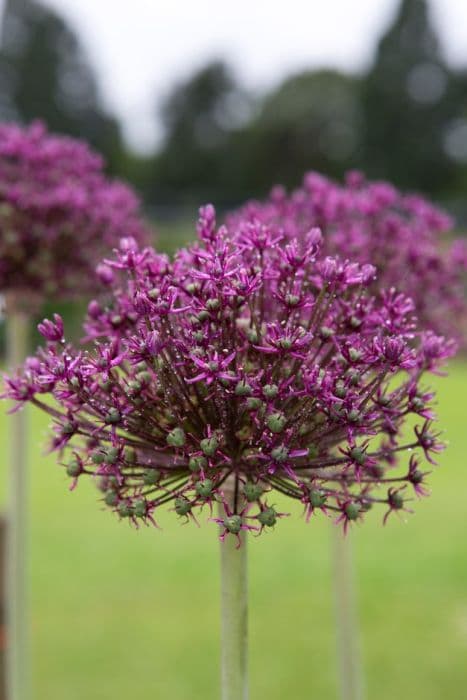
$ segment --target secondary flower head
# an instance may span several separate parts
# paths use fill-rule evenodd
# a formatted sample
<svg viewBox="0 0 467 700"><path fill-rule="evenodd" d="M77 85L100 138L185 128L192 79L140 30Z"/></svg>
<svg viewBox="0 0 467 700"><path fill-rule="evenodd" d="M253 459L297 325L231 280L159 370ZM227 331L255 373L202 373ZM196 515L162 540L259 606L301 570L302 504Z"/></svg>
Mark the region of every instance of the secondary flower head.
<svg viewBox="0 0 467 700"><path fill-rule="evenodd" d="M364 263L371 262L379 272L372 288L389 288L394 286L412 298L421 324L435 332L467 340L467 307L465 297L465 285L467 265L467 246L464 240L451 241L447 234L452 228L453 222L449 216L420 196L402 193L387 182L369 182L358 172L348 172L344 186L314 172L310 172L304 178L302 186L288 195L281 186L275 187L266 201L251 201L228 218L229 225L240 230L246 221L255 221L279 229L285 239L301 238L314 226L320 226L324 239L324 250L331 255L337 254Z"/></svg>
<svg viewBox="0 0 467 700"><path fill-rule="evenodd" d="M74 485L84 478L96 479L106 505L124 519L156 523L158 509L166 503L183 519L194 518L196 510L223 501L225 515L219 518L225 534L238 535L241 529L265 530L272 527L283 514L276 511L277 492L302 502L307 518L319 511L345 524L361 519L374 503L390 512L403 509L412 487L421 496L425 474L418 464L426 457L431 463L441 447L433 428L432 395L422 383L422 378L455 350L453 344L415 330L412 302L392 289L375 296L367 290L373 285L374 268L321 255L321 233L315 228L300 240L279 246L280 236L255 223L244 225L241 241L233 241L226 227L216 228L214 208L202 208L198 229L199 242L177 254L173 261L126 239L114 259L104 262L112 273L107 302L91 302L85 328L90 350L78 350L65 343L60 316L39 326L48 343L17 374L6 379L7 395L20 403L29 401L51 414L54 424L53 445ZM233 507L226 497L226 482L233 483L237 496ZM406 424L409 417L415 418L415 433L409 438Z"/></svg>
<svg viewBox="0 0 467 700"><path fill-rule="evenodd" d="M139 201L130 188L118 181L111 181L103 175L103 160L84 143L68 137L49 134L41 123L36 122L25 128L12 124L0 124L0 291L31 292L43 298L56 294L72 296L95 290L99 283L95 273L95 263L105 252L115 247L122 236L131 236L142 243L146 238L147 232L138 213Z"/></svg>

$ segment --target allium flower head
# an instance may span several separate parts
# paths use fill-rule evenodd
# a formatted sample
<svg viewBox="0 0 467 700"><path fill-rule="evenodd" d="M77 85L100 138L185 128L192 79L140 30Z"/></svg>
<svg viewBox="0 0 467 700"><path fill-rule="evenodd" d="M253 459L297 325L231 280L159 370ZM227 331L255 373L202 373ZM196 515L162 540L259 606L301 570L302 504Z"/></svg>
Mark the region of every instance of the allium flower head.
<svg viewBox="0 0 467 700"><path fill-rule="evenodd" d="M276 186L265 201L251 201L228 218L229 226L241 230L246 221L257 222L279 229L285 239L301 238L314 226L319 226L323 234L325 252L364 263L371 262L379 272L372 289L394 287L413 298L420 323L436 332L467 340L467 307L465 293L467 262L467 244L461 240L451 242L447 234L454 224L449 216L420 196L402 193L390 184L383 182L369 182L358 172L348 172L345 183L341 185L315 172L310 172L304 178L302 186L288 195L282 187Z"/></svg>
<svg viewBox="0 0 467 700"><path fill-rule="evenodd" d="M316 229L282 246L279 233L254 222L243 225L241 240L233 240L226 227L216 228L215 213L210 205L201 210L197 243L179 252L173 261L128 239L105 265L112 274L106 302L91 301L85 329L91 350L78 350L65 343L60 316L39 326L48 343L17 374L6 379L7 396L20 403L28 401L48 412L54 421L52 448L57 450L74 487L82 478L95 478L107 507L134 523L156 523L158 509L167 503L184 521L217 501L224 502L223 534L238 535L241 529L265 530L273 527L283 514L276 510L277 492L302 502L306 518L319 511L348 526L351 521L360 520L374 503L389 513L403 509L412 492L422 496L425 473L418 465L426 458L432 463L441 446L433 426L432 395L423 384L423 376L454 352L454 344L416 331L411 300L392 289L376 296L367 290L373 286L374 268L322 255L320 232ZM233 508L225 497L226 481L233 482L237 496ZM415 431L405 424L412 415Z"/></svg>
<svg viewBox="0 0 467 700"><path fill-rule="evenodd" d="M95 260L116 246L121 236L131 236L142 243L148 235L138 213L139 202L130 188L118 181L111 181L103 175L103 160L84 143L68 137L49 134L41 123L36 122L25 128L12 124L0 124L0 291L33 291L35 295L46 296L57 294L70 296L97 289L98 281L94 272Z"/></svg>

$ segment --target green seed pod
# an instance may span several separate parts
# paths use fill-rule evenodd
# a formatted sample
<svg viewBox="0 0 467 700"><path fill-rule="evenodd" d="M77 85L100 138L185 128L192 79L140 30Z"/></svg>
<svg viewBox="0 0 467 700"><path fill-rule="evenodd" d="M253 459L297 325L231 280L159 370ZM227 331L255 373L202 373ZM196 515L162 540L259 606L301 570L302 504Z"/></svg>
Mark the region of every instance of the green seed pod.
<svg viewBox="0 0 467 700"><path fill-rule="evenodd" d="M107 464L112 464L117 460L119 453L119 449L113 446L106 450L106 454L104 455L104 459L103 461Z"/></svg>
<svg viewBox="0 0 467 700"><path fill-rule="evenodd" d="M356 362L360 360L362 357L362 353L361 351L354 348L350 348L348 352L349 357L352 362Z"/></svg>
<svg viewBox="0 0 467 700"><path fill-rule="evenodd" d="M420 397L416 396L412 399L412 408L417 411L423 409L425 405L424 401L420 398Z"/></svg>
<svg viewBox="0 0 467 700"><path fill-rule="evenodd" d="M214 455L217 450L219 446L219 442L215 436L211 436L210 438L206 438L200 441L200 448L205 455L210 457Z"/></svg>
<svg viewBox="0 0 467 700"><path fill-rule="evenodd" d="M260 338L256 330L254 329L249 329L246 334L248 339L252 344L256 344L259 342Z"/></svg>
<svg viewBox="0 0 467 700"><path fill-rule="evenodd" d="M82 467L80 462L76 457L72 459L71 459L66 468L66 469L68 476L75 478L79 476L80 475L82 471Z"/></svg>
<svg viewBox="0 0 467 700"><path fill-rule="evenodd" d="M124 501L123 501L121 502L120 502L117 509L120 516L120 517L124 518L131 517L133 514L133 509L131 505Z"/></svg>
<svg viewBox="0 0 467 700"><path fill-rule="evenodd" d="M104 498L105 503L110 507L115 507L117 504L119 499L117 491L116 492L114 489L110 489L106 491Z"/></svg>
<svg viewBox="0 0 467 700"><path fill-rule="evenodd" d="M181 427L176 427L167 435L166 440L167 444L173 447L184 447L186 440L186 436L184 431Z"/></svg>
<svg viewBox="0 0 467 700"><path fill-rule="evenodd" d="M140 392L142 388L142 384L139 381L135 380L130 380L128 384L129 389L130 389L132 394L134 394Z"/></svg>
<svg viewBox="0 0 467 700"><path fill-rule="evenodd" d="M91 461L95 464L101 464L104 462L105 456L102 452L96 451L91 454Z"/></svg>
<svg viewBox="0 0 467 700"><path fill-rule="evenodd" d="M193 332L193 339L196 341L194 342L200 343L204 340L205 336L203 332L201 331L197 331Z"/></svg>
<svg viewBox="0 0 467 700"><path fill-rule="evenodd" d="M264 492L263 487L259 484L251 482L246 482L243 487L243 492L247 501L251 503L257 501L261 497Z"/></svg>
<svg viewBox="0 0 467 700"><path fill-rule="evenodd" d="M262 526L272 527L276 524L277 520L277 513L273 507L267 507L258 514L257 517L258 520Z"/></svg>
<svg viewBox="0 0 467 700"><path fill-rule="evenodd" d="M392 492L389 497L389 500L391 507L397 510L402 509L404 504L404 499L401 493L397 492Z"/></svg>
<svg viewBox="0 0 467 700"><path fill-rule="evenodd" d="M309 496L311 507L316 508L322 507L326 504L327 497L321 490L314 488L309 489Z"/></svg>
<svg viewBox="0 0 467 700"><path fill-rule="evenodd" d="M235 388L235 394L238 396L247 396L251 395L252 391L252 387L244 380L240 380L237 384Z"/></svg>
<svg viewBox="0 0 467 700"><path fill-rule="evenodd" d="M274 460L278 462L283 462L287 460L288 456L289 453L287 449L284 445L280 445L271 451L271 455Z"/></svg>
<svg viewBox="0 0 467 700"><path fill-rule="evenodd" d="M74 434L75 430L75 426L72 422L68 421L62 425L62 433L65 435L70 435Z"/></svg>
<svg viewBox="0 0 467 700"><path fill-rule="evenodd" d="M278 395L279 391L279 389L277 385L273 384L268 384L264 386L262 390L265 397L269 400L273 399Z"/></svg>
<svg viewBox="0 0 467 700"><path fill-rule="evenodd" d="M157 484L160 479L161 475L160 471L157 469L145 469L143 476L143 481L145 485L149 486Z"/></svg>
<svg viewBox="0 0 467 700"><path fill-rule="evenodd" d="M201 310L197 315L197 320L201 323L205 321L210 318L210 315L208 311L206 310Z"/></svg>
<svg viewBox="0 0 467 700"><path fill-rule="evenodd" d="M195 490L200 497L207 498L211 496L214 485L212 480L206 479L197 482L195 486Z"/></svg>
<svg viewBox="0 0 467 700"><path fill-rule="evenodd" d="M174 505L175 512L180 516L184 516L188 515L191 511L192 505L185 497L181 496L175 498Z"/></svg>
<svg viewBox="0 0 467 700"><path fill-rule="evenodd" d="M361 511L361 506L357 503L350 503L345 506L345 513L348 520L352 520L352 521L357 519Z"/></svg>
<svg viewBox="0 0 467 700"><path fill-rule="evenodd" d="M360 413L357 409L352 409L348 414L348 420L353 423L356 423L360 421Z"/></svg>
<svg viewBox="0 0 467 700"><path fill-rule="evenodd" d="M334 335L334 330L326 326L322 326L319 331L319 335L321 339L321 340L326 341Z"/></svg>
<svg viewBox="0 0 467 700"><path fill-rule="evenodd" d="M223 524L227 531L233 534L237 535L241 530L242 522L242 518L238 515L235 514L224 518Z"/></svg>
<svg viewBox="0 0 467 700"><path fill-rule="evenodd" d="M212 298L214 299L208 299L206 302L206 308L210 311L215 311L219 309L220 307L220 300L216 298Z"/></svg>
<svg viewBox="0 0 467 700"><path fill-rule="evenodd" d="M152 300L156 300L159 298L160 294L160 289L155 287L155 288L150 289L147 293L147 296Z"/></svg>
<svg viewBox="0 0 467 700"><path fill-rule="evenodd" d="M288 294L285 295L285 301L286 305L290 307L294 307L298 305L300 300L299 296L288 293Z"/></svg>
<svg viewBox="0 0 467 700"><path fill-rule="evenodd" d="M134 502L133 507L133 512L136 517L140 517L141 518L146 516L147 510L147 504L145 500L143 499L139 499Z"/></svg>
<svg viewBox="0 0 467 700"><path fill-rule="evenodd" d="M283 413L279 412L274 413L269 415L266 420L266 423L271 432L276 433L280 433L284 428L287 422L287 420Z"/></svg>
<svg viewBox="0 0 467 700"><path fill-rule="evenodd" d="M120 422L122 417L120 412L115 408L111 408L105 417L105 422L109 424L116 424Z"/></svg>
<svg viewBox="0 0 467 700"><path fill-rule="evenodd" d="M246 404L248 410L258 410L264 405L260 398L253 397L249 397Z"/></svg>
<svg viewBox="0 0 467 700"><path fill-rule="evenodd" d="M292 346L293 345L293 341L291 339L287 338L284 337L279 340L279 344L281 348L285 350L289 350Z"/></svg>
<svg viewBox="0 0 467 700"><path fill-rule="evenodd" d="M347 393L347 389L343 383L342 381L338 381L335 388L334 393L336 397L343 399L346 397Z"/></svg>
<svg viewBox="0 0 467 700"><path fill-rule="evenodd" d="M357 463L358 464L362 466L366 463L367 459L366 453L359 447L355 447L351 449L350 454L351 459Z"/></svg>
<svg viewBox="0 0 467 700"><path fill-rule="evenodd" d="M205 457L198 455L199 456L194 456L190 458L189 463L189 469L193 472L197 472L201 470L205 470L207 466L207 461Z"/></svg>
<svg viewBox="0 0 467 700"><path fill-rule="evenodd" d="M200 285L197 283L189 283L188 285L187 283L186 289L189 294L195 294L200 289Z"/></svg>

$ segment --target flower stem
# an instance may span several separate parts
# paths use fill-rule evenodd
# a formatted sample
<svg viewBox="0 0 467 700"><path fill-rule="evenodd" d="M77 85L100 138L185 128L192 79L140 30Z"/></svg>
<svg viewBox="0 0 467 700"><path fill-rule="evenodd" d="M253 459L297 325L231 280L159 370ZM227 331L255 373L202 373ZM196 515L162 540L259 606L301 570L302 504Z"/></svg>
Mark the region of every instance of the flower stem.
<svg viewBox="0 0 467 700"><path fill-rule="evenodd" d="M221 545L221 674L222 700L248 700L247 655L247 544L246 531L241 531L240 536L241 544L239 548L237 538L232 535L227 535ZM235 497L233 488L225 488L226 501L233 511ZM223 505L218 505L221 519L225 516Z"/></svg>
<svg viewBox="0 0 467 700"><path fill-rule="evenodd" d="M345 536L339 528L332 525L334 577L336 609L337 646L340 683L340 694L341 700L360 700L364 697L362 673L359 643L359 631L356 598L354 588L354 577L351 541L351 532Z"/></svg>
<svg viewBox="0 0 467 700"><path fill-rule="evenodd" d="M27 430L25 409L13 413L11 424L10 447L10 497L7 523L6 562L5 566L6 582L6 598L7 642L6 656L7 694L8 700L26 700L29 696L29 646L28 621L29 613L26 569L28 560L27 545L27 517L28 513L26 461L27 457ZM15 368L24 361L27 351L27 343L29 320L27 315L15 309L9 309L7 317L7 343L9 368Z"/></svg>

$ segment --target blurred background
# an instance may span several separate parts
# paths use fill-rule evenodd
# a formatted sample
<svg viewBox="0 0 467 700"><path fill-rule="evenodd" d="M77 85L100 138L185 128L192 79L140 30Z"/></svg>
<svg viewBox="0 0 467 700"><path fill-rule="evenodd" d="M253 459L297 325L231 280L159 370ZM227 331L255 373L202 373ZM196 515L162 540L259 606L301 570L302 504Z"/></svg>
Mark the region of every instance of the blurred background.
<svg viewBox="0 0 467 700"><path fill-rule="evenodd" d="M461 223L467 220L464 192L467 184L467 5L464 0L359 0L355 3L290 0L285 9L262 0L239 0L230 7L206 0L194 4L134 0L130 3L107 0L49 0L40 3L28 0L3 0L0 54L0 119L27 121L40 117L54 130L85 138L104 154L110 172L127 179L140 191L148 211L160 222L192 217L197 206L208 199L224 210L250 197L265 195L277 180L288 186L298 185L305 170L316 169L338 178L349 168L362 168L372 177L389 179L401 187L424 191L456 212Z"/></svg>
<svg viewBox="0 0 467 700"><path fill-rule="evenodd" d="M274 183L297 186L310 168L340 179L347 169L362 168L370 177L387 179L404 189L422 191L455 214L461 234L467 223L467 3L463 0L359 0L355 2L290 0L286 3L239 0L234 3L97 0L5 0L1 4L0 75L0 119L26 122L41 117L52 130L86 139L105 156L110 174L127 179L139 192L158 233L157 245L170 252L193 235L197 206L210 200L223 212L249 198L266 195ZM91 486L69 495L63 471L40 448L32 451L32 620L37 700L99 700L149 696L182 700L218 697L217 541L214 527L181 528L169 512L162 532L135 532L100 509ZM465 500L465 426L459 399L467 389L467 367L459 360L448 379L439 381L441 418L451 445L432 481L434 493L405 524L395 518L382 530L378 516L355 534L360 603L363 621L362 644L370 699L462 700L467 684L467 572ZM295 698L335 698L337 690L327 523L291 518L274 533L251 545L251 643L252 697L279 700L287 693ZM34 445L46 445L46 424L42 416L31 415ZM5 439L9 424L0 417L0 437ZM68 309L69 323L78 322L79 310Z"/></svg>

